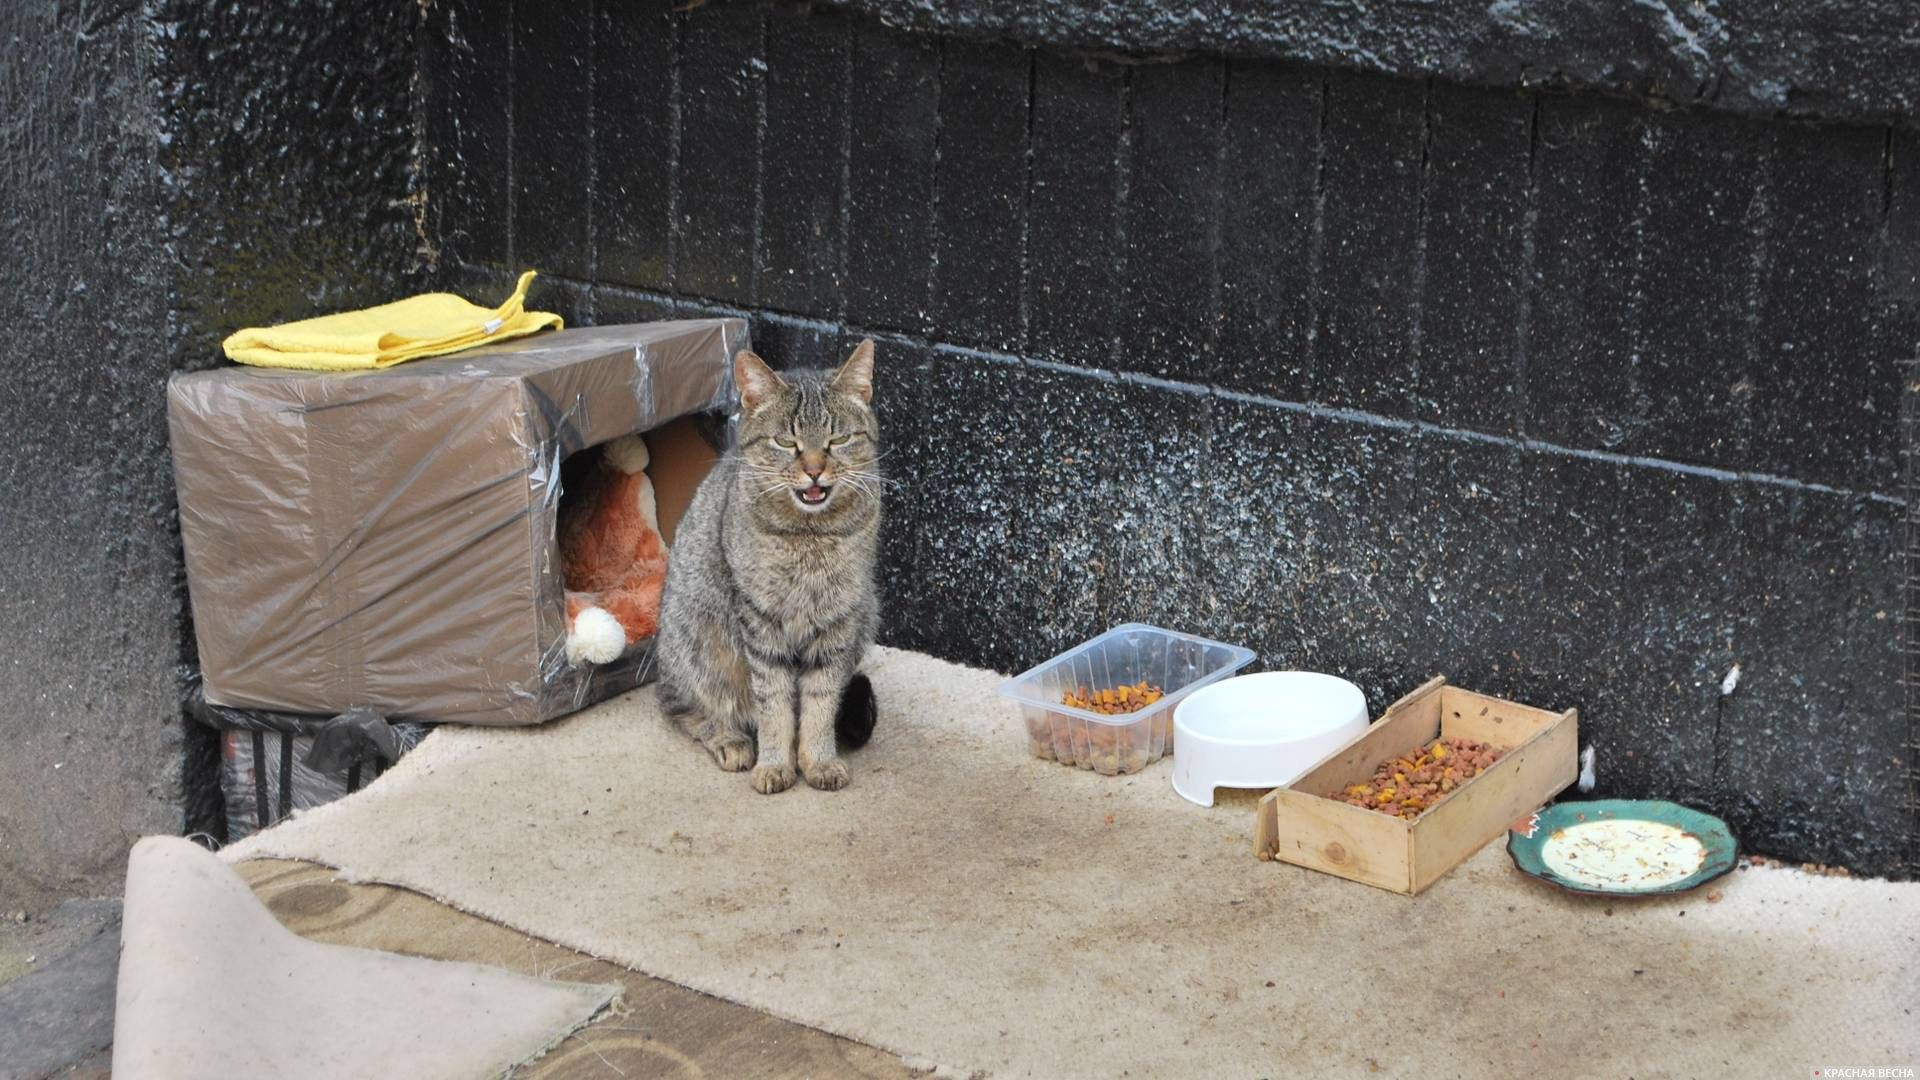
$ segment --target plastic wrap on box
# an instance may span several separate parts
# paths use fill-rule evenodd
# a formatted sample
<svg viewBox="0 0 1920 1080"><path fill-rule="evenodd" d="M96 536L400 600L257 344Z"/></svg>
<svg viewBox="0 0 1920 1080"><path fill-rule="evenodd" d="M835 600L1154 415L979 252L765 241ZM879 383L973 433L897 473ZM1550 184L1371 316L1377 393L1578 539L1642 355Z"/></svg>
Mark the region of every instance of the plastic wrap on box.
<svg viewBox="0 0 1920 1080"><path fill-rule="evenodd" d="M231 729L222 731L221 789L224 802L228 842L237 841L292 814L332 802L368 784L390 765L377 760L357 761L336 770L324 771L309 765L317 736L256 729L248 730ZM390 725L396 744L396 759L413 748L430 731L426 725L402 722Z"/></svg>
<svg viewBox="0 0 1920 1080"><path fill-rule="evenodd" d="M295 812L322 805L359 789L395 763L430 731L429 725L391 721L370 708L358 707L333 717L238 709L207 702L202 678L196 673L188 678L182 703L188 716L219 733L221 744L220 787L229 842L238 840Z"/></svg>
<svg viewBox="0 0 1920 1080"><path fill-rule="evenodd" d="M570 455L622 435L648 431L662 530L667 537L713 454L686 417L732 410L731 356L749 344L744 319L706 319L569 330L376 371L342 373L235 367L175 376L169 383L169 422L191 603L207 702L236 709L330 716L360 705L405 719L499 725L541 723L644 680L651 656L644 646L616 664L574 668L566 662L563 581L556 538L563 463Z"/></svg>

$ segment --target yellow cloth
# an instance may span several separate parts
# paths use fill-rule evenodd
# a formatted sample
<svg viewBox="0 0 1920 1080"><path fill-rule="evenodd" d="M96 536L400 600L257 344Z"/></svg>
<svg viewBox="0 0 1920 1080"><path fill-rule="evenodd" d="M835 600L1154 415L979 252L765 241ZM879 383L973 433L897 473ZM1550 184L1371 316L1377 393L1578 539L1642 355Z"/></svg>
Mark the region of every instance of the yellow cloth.
<svg viewBox="0 0 1920 1080"><path fill-rule="evenodd" d="M224 340L224 351L231 360L250 365L318 370L349 370L383 368L409 360L440 355L563 326L560 315L524 310L525 295L536 272L522 273L512 295L496 309L482 308L450 293L424 294L384 305L262 328L241 329Z"/></svg>

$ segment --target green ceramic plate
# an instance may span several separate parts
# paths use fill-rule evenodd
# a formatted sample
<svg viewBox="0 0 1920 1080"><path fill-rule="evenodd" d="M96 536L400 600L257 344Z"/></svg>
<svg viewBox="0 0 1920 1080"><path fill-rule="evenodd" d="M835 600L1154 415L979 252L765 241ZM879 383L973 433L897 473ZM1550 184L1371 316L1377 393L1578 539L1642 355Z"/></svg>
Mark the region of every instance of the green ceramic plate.
<svg viewBox="0 0 1920 1080"><path fill-rule="evenodd" d="M1730 871L1735 865L1737 844L1726 824L1718 818L1669 802L1653 800L1604 800L1560 803L1546 807L1509 832L1508 851L1519 870L1570 891L1606 895L1654 895L1685 892Z"/></svg>

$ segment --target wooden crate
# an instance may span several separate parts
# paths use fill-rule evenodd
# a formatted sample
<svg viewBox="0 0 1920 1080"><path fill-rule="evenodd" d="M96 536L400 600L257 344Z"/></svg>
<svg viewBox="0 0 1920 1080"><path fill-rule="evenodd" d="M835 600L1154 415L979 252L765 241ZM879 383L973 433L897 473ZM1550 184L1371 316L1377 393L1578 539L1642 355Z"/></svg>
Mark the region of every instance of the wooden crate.
<svg viewBox="0 0 1920 1080"><path fill-rule="evenodd" d="M1409 895L1418 893L1572 783L1577 776L1577 710L1555 713L1449 686L1443 676L1435 678L1393 704L1373 724L1288 787L1271 791L1259 803L1254 851L1258 857L1291 863ZM1439 738L1462 737L1506 749L1506 755L1420 816L1408 821L1326 797L1368 779L1379 763Z"/></svg>

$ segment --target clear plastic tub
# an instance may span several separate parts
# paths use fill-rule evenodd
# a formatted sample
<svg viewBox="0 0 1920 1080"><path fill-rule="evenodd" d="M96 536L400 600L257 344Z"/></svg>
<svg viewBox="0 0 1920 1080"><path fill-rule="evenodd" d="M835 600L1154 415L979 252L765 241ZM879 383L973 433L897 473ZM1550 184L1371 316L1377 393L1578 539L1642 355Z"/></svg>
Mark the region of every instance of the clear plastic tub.
<svg viewBox="0 0 1920 1080"><path fill-rule="evenodd" d="M1001 684L999 693L1021 705L1028 749L1034 756L1111 775L1138 772L1173 751L1173 708L1190 693L1228 676L1251 662L1256 654L1244 648L1139 623L1122 624ZM1129 714L1107 715L1063 704L1068 692L1084 689L1096 691L1142 682L1159 687L1165 695L1149 706Z"/></svg>

